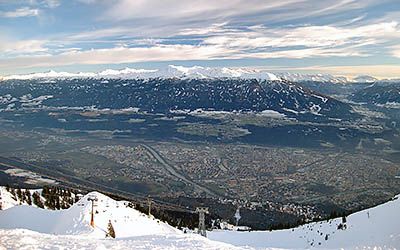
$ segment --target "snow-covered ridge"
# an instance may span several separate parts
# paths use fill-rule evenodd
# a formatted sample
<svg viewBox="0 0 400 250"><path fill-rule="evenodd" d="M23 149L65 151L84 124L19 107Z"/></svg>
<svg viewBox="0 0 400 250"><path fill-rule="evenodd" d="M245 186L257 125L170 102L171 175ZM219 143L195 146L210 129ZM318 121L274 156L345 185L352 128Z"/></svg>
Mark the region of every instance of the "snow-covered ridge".
<svg viewBox="0 0 400 250"><path fill-rule="evenodd" d="M322 82L339 83L347 83L352 81L343 76L334 76L330 74L304 74L298 73L282 72L275 74L280 78L289 81L293 82L310 81Z"/></svg>
<svg viewBox="0 0 400 250"><path fill-rule="evenodd" d="M379 79L375 77L367 75L361 75L350 78L343 76L337 76L329 74L320 74L322 73L310 74L294 73L286 72L280 72L275 74L278 78L293 82L315 81L315 82L338 83L364 83L387 82L400 82L400 78L384 79Z"/></svg>
<svg viewBox="0 0 400 250"><path fill-rule="evenodd" d="M224 67L209 67L195 66L189 67L173 65L156 69L144 69L126 68L118 70L112 69L108 69L98 72L80 72L76 73L66 72L59 72L52 70L46 72L16 75L0 76L0 81L5 80L17 79L20 80L41 79L45 80L75 78L120 79L134 79L165 78L189 78L193 79L214 78L231 78L254 79L278 81L285 80L293 82L310 81L336 83L351 83L396 82L400 81L400 79L378 79L372 76L364 75L357 76L353 78L348 78L344 76L337 76L329 74L325 74L319 73L311 74L284 72L271 73L266 70L258 69L234 67L236 68Z"/></svg>
<svg viewBox="0 0 400 250"><path fill-rule="evenodd" d="M152 78L246 78L244 79L253 78L267 80L281 80L273 74L268 72L258 70L241 68L227 68L225 67L221 68L203 67L197 66L189 67L170 65L166 67L158 69L139 69L127 68L120 70L109 69L95 73L96 72L84 72L74 73L50 71L42 73L36 73L21 75L12 75L3 77L3 80L17 79L21 80L40 79L55 79L78 78L98 78L113 79L117 78L128 79L135 79L139 78L143 79Z"/></svg>

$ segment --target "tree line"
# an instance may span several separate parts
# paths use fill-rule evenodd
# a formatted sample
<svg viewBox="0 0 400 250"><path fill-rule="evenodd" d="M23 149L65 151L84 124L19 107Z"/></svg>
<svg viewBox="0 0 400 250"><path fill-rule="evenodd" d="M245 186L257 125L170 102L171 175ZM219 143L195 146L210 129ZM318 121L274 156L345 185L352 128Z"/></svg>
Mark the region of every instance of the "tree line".
<svg viewBox="0 0 400 250"><path fill-rule="evenodd" d="M7 184L6 189L11 195L13 199L17 201L21 204L35 205L40 208L45 208L49 209L54 210L66 209L70 207L79 200L79 191L73 189L56 186L44 186L41 191L36 191L25 189L11 187Z"/></svg>

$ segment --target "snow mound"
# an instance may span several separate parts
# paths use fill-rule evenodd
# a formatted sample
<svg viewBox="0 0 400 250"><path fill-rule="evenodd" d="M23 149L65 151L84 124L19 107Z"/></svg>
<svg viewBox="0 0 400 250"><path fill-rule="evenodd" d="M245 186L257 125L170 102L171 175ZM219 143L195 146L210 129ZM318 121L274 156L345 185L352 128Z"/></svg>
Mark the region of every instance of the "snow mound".
<svg viewBox="0 0 400 250"><path fill-rule="evenodd" d="M132 208L128 207L128 202L122 201L116 201L98 192L91 192L85 196L77 203L68 209L64 210L47 210L25 205L12 207L0 212L0 228L7 229L15 229L20 228L27 229L41 233L63 235L86 235L93 238L104 238L106 233L107 226L110 220L115 230L117 238L158 234L164 235L173 234L179 234L182 232L164 223L149 217ZM91 215L91 203L88 199L89 197L96 199L94 210L94 216L95 228L90 227Z"/></svg>

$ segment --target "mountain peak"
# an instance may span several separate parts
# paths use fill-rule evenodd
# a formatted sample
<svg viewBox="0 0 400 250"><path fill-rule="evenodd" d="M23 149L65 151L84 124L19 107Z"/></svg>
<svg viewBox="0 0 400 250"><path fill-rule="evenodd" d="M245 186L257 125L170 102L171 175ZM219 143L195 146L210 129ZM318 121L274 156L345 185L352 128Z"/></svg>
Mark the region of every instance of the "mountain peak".
<svg viewBox="0 0 400 250"><path fill-rule="evenodd" d="M366 83L372 83L378 81L378 79L374 77L367 75L360 75L358 76L354 78L353 77L353 82Z"/></svg>

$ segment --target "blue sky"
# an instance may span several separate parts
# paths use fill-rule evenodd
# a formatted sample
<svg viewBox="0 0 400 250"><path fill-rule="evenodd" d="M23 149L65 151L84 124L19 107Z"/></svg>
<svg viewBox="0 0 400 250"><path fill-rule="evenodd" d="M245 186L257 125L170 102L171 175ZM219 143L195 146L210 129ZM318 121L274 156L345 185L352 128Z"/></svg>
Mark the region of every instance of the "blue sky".
<svg viewBox="0 0 400 250"><path fill-rule="evenodd" d="M40 0L0 0L0 75L4 75L52 70L76 71L97 71L109 68L117 69L126 67L147 68L156 68L171 64L190 66L195 65L218 67L222 66L263 68L272 71L317 72L351 76L362 74L368 74L380 77L400 77L400 4L398 0L207 0Z"/></svg>

